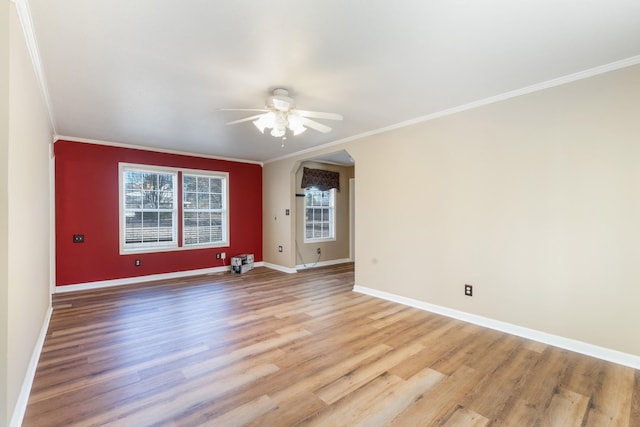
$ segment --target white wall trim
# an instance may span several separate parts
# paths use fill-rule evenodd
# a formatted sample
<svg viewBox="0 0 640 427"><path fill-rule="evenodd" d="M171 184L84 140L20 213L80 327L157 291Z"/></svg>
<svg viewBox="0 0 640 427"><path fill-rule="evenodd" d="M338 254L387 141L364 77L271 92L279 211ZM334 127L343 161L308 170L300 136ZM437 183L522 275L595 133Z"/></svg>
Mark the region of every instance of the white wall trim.
<svg viewBox="0 0 640 427"><path fill-rule="evenodd" d="M49 257L49 286L50 294L55 293L56 269L56 236L55 229L56 231L55 202L55 161L53 143L49 143L49 252L50 256Z"/></svg>
<svg viewBox="0 0 640 427"><path fill-rule="evenodd" d="M55 133L55 120L48 87L34 30L28 0L14 0L17 12L23 31L26 44L34 69L35 76L46 108L49 121L49 125L52 132Z"/></svg>
<svg viewBox="0 0 640 427"><path fill-rule="evenodd" d="M323 261L320 261L316 263L307 263L306 266L304 264L296 265L296 269L298 270L302 270L307 269L318 267L328 266L346 263L348 263L352 261L348 258L342 258L344 259L339 259Z"/></svg>
<svg viewBox="0 0 640 427"><path fill-rule="evenodd" d="M141 150L155 152L181 155L212 159L217 160L230 161L239 163L256 164L262 167L264 162L217 156L200 153L182 151L178 150L168 149L131 144L83 138L59 135L55 134L53 138L54 143L60 140L98 145L110 146L124 148Z"/></svg>
<svg viewBox="0 0 640 427"><path fill-rule="evenodd" d="M26 411L28 401L36 371L38 363L42 350L47 333L53 309L51 305L50 305L45 316L38 339L33 350L16 404L13 411L13 414L9 423L9 427L21 427Z"/></svg>
<svg viewBox="0 0 640 427"><path fill-rule="evenodd" d="M564 337L480 316L428 303L418 300L378 290L356 285L352 291L394 302L478 325L554 346L636 369L640 369L640 357L638 356Z"/></svg>
<svg viewBox="0 0 640 427"><path fill-rule="evenodd" d="M58 285L55 289L55 293L62 293L102 288L126 285L142 283L152 281L162 280L192 276L230 271L230 266L222 266L203 269L183 271L132 277L100 281L90 282L68 285Z"/></svg>
<svg viewBox="0 0 640 427"><path fill-rule="evenodd" d="M279 271L291 274L296 273L298 271L294 268L292 268L266 262L264 262L263 265L268 268Z"/></svg>
<svg viewBox="0 0 640 427"><path fill-rule="evenodd" d="M231 269L230 265L214 267L209 268L166 273L132 277L101 281L89 282L78 284L55 286L55 293L63 293L102 288L143 283L151 281L163 280L201 275L229 272ZM255 262L254 267L260 267L264 266L264 262Z"/></svg>
<svg viewBox="0 0 640 427"><path fill-rule="evenodd" d="M317 146L306 149L265 161L266 164L289 158L311 153L356 140L390 131L462 112L513 98L580 80L635 65L640 64L640 55L632 57L610 63L556 78L486 98L474 101L458 106L411 119L388 126L359 134Z"/></svg>

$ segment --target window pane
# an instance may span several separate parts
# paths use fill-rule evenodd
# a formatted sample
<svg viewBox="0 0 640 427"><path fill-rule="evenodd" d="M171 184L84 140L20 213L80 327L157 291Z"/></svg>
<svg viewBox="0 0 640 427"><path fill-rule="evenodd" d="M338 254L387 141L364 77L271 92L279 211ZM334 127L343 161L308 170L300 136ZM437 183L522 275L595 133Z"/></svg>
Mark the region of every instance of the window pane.
<svg viewBox="0 0 640 427"><path fill-rule="evenodd" d="M126 171L123 175L124 186L126 190L135 189L141 189L143 180L142 179L142 174L138 172L130 171Z"/></svg>
<svg viewBox="0 0 640 427"><path fill-rule="evenodd" d="M143 223L142 238L143 242L157 242L159 234L158 222L159 218L158 212L143 212L142 215Z"/></svg>
<svg viewBox="0 0 640 427"><path fill-rule="evenodd" d="M173 193L171 192L160 192L159 195L159 208L162 209L172 209L173 207Z"/></svg>
<svg viewBox="0 0 640 427"><path fill-rule="evenodd" d="M211 242L221 242L223 239L223 216L221 212L211 213L211 222L212 226L211 231Z"/></svg>
<svg viewBox="0 0 640 427"><path fill-rule="evenodd" d="M183 175L183 190L186 192L194 192L197 190L196 183L197 180L196 177L187 175Z"/></svg>
<svg viewBox="0 0 640 427"><path fill-rule="evenodd" d="M142 207L142 193L139 191L131 191L127 193L126 194L125 209L141 209Z"/></svg>
<svg viewBox="0 0 640 427"><path fill-rule="evenodd" d="M184 227L183 232L185 244L190 244L197 243L197 213L193 212L184 212Z"/></svg>
<svg viewBox="0 0 640 427"><path fill-rule="evenodd" d="M158 207L158 195L157 191L144 191L143 194L143 207L146 209L154 209Z"/></svg>
<svg viewBox="0 0 640 427"><path fill-rule="evenodd" d="M186 209L196 209L197 207L197 195L196 193L188 192L190 193L185 192L184 195L184 203L183 208Z"/></svg>
<svg viewBox="0 0 640 427"><path fill-rule="evenodd" d="M330 225L328 221L327 222L323 222L320 226L319 235L322 237L329 237L330 235Z"/></svg>
<svg viewBox="0 0 640 427"><path fill-rule="evenodd" d="M212 194L211 197L211 209L222 209L222 195L220 194Z"/></svg>
<svg viewBox="0 0 640 427"><path fill-rule="evenodd" d="M197 190L198 192L209 193L210 189L209 178L205 177L197 177Z"/></svg>
<svg viewBox="0 0 640 427"><path fill-rule="evenodd" d="M198 212L198 243L206 243L210 242L211 228L211 220L209 212Z"/></svg>
<svg viewBox="0 0 640 427"><path fill-rule="evenodd" d="M213 193L222 193L222 179L218 178L210 178L210 187L211 185L210 192Z"/></svg>
<svg viewBox="0 0 640 427"><path fill-rule="evenodd" d="M142 178L143 182L143 188L146 190L156 190L158 187L158 174L154 173L144 173Z"/></svg>
<svg viewBox="0 0 640 427"><path fill-rule="evenodd" d="M142 212L136 212L134 213L127 213L125 217L125 243L140 243L142 240Z"/></svg>
<svg viewBox="0 0 640 427"><path fill-rule="evenodd" d="M159 241L173 241L173 212L159 212L159 228L158 235Z"/></svg>
<svg viewBox="0 0 640 427"><path fill-rule="evenodd" d="M198 203L197 204L198 209L204 209L206 210L210 209L209 194L207 193L198 193L197 196Z"/></svg>
<svg viewBox="0 0 640 427"><path fill-rule="evenodd" d="M162 174L158 176L158 189L162 191L171 192L173 191L173 175L169 174Z"/></svg>

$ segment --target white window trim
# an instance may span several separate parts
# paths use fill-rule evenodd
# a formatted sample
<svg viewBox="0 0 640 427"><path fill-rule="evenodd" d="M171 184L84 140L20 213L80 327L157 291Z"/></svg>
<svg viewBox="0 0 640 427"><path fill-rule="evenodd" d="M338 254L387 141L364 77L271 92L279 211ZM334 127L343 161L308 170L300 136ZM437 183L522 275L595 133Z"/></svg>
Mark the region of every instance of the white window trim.
<svg viewBox="0 0 640 427"><path fill-rule="evenodd" d="M142 164L119 162L118 167L119 227L119 254L124 255L144 253L152 253L225 247L230 246L230 230L229 187L229 172L223 172L162 166L147 164ZM129 245L125 246L124 208L123 185L123 170L129 169L153 172L161 172L163 171L176 174L176 181L174 184L174 204L173 229L174 237L171 245L156 246L134 247ZM185 173L189 175L198 175L221 176L225 178L225 198L226 214L224 226L225 242L221 242L213 244L195 244L184 246L184 232L182 241L178 242L178 227L184 227L183 223L178 226L178 215L181 214L184 220L183 202L178 196L183 194L183 181L181 177Z"/></svg>
<svg viewBox="0 0 640 427"><path fill-rule="evenodd" d="M182 209L182 223L181 227L183 232L181 246L185 249L192 249L213 248L229 246L229 175L227 172L221 172L201 170L181 169L182 175L182 179L179 184L181 187L182 200L179 202ZM184 231L185 225L184 190L183 178L185 174L193 176L201 176L222 178L224 182L224 189L223 208L221 209L223 216L223 241L212 243L186 244L185 241L185 235Z"/></svg>
<svg viewBox="0 0 640 427"><path fill-rule="evenodd" d="M176 169L159 166L124 163L119 163L118 183L119 187L118 195L119 197L119 226L120 254L144 253L174 250L178 247L177 221L178 213L178 174ZM169 173L173 175L173 192L172 239L170 242L166 242L151 244L140 243L132 244L126 244L125 235L125 220L124 216L125 210L125 201L123 183L123 178L124 172L129 170L136 171L147 171L151 173Z"/></svg>
<svg viewBox="0 0 640 427"><path fill-rule="evenodd" d="M307 201L303 202L304 208L303 235L304 236L303 243L310 243L327 242L336 241L336 190L334 189L329 190L331 193L331 200L332 202L329 210L331 217L331 227L332 235L331 237L313 238L307 238L306 232L307 218L306 212L307 210L306 202Z"/></svg>

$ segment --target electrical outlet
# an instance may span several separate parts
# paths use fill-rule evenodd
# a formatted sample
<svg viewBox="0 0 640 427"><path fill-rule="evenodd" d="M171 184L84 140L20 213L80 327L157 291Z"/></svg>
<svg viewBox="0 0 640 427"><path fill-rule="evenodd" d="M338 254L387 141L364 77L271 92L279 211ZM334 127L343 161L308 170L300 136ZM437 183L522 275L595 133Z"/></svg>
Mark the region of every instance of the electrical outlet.
<svg viewBox="0 0 640 427"><path fill-rule="evenodd" d="M135 259L135 266L139 267L140 265L141 267L141 260L139 259Z"/></svg>
<svg viewBox="0 0 640 427"><path fill-rule="evenodd" d="M216 259L221 259L221 254L220 253L216 253Z"/></svg>
<svg viewBox="0 0 640 427"><path fill-rule="evenodd" d="M321 248L317 248L317 251L316 251L319 256L321 253Z"/></svg>
<svg viewBox="0 0 640 427"><path fill-rule="evenodd" d="M283 246L278 246L278 252L283 252Z"/></svg>
<svg viewBox="0 0 640 427"><path fill-rule="evenodd" d="M290 215L290 209L286 209L285 211L285 215L288 216Z"/></svg>
<svg viewBox="0 0 640 427"><path fill-rule="evenodd" d="M472 296L473 294L473 289L472 285L466 284L465 283L464 292L466 296Z"/></svg>
<svg viewBox="0 0 640 427"><path fill-rule="evenodd" d="M84 234L74 234L73 237L73 243L84 243Z"/></svg>
<svg viewBox="0 0 640 427"><path fill-rule="evenodd" d="M226 259L226 252L222 252L221 255L221 257L223 260Z"/></svg>

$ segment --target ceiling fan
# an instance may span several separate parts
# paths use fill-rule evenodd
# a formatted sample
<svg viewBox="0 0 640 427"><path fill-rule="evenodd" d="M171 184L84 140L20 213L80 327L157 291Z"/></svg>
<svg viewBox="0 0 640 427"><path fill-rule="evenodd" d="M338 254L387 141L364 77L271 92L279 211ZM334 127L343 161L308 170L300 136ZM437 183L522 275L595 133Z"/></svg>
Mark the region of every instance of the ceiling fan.
<svg viewBox="0 0 640 427"><path fill-rule="evenodd" d="M271 129L270 134L275 137L281 137L285 140L287 128L295 135L298 135L310 128L323 133L327 133L331 131L331 127L311 119L343 120L342 115L335 113L308 111L297 109L294 99L290 97L287 89L280 88L276 88L268 98L264 109L223 109L223 111L244 111L261 112L259 114L226 123L229 125L250 121L256 126L261 133L265 133L265 129Z"/></svg>

